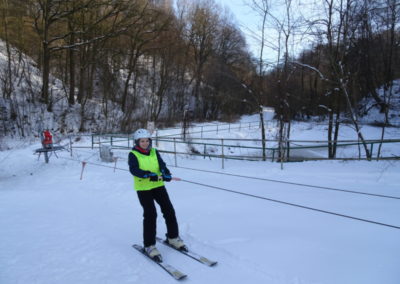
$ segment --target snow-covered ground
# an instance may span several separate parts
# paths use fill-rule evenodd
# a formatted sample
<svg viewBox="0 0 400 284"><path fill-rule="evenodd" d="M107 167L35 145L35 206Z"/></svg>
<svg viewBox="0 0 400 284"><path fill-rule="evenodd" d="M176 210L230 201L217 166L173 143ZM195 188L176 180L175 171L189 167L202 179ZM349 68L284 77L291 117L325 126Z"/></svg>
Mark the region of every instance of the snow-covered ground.
<svg viewBox="0 0 400 284"><path fill-rule="evenodd" d="M202 186L182 181L168 183L167 187L177 213L181 236L190 248L218 262L216 267L207 267L167 248L159 246L165 260L188 274L187 283L343 284L400 284L400 219L400 199L395 199L320 189L219 174L220 172L391 196L400 197L400 161L350 162L330 161L287 163L281 171L280 164L269 162L225 161L225 170L221 169L220 159L211 159L178 157L178 167L174 167L174 156L165 154L164 158L174 175L188 181L201 183L231 190L394 226L398 228L343 217ZM0 284L29 283L49 284L104 283L177 283L156 265L131 248L132 243L142 243L142 210L133 187L133 180L126 168L127 151L115 151L119 158L115 172L112 164L101 163L97 149L74 149L73 157L66 151L58 153L59 158L52 156L48 165L32 154L40 143L26 145L16 141L12 149L0 152ZM319 127L307 129L304 125L295 131L314 139L323 135ZM158 219L158 236L166 234L161 212ZM234 135L249 137L257 135L242 129ZM82 165L79 161L88 161L80 181ZM91 139L85 138L80 143L88 146ZM190 170L182 167L207 170L208 172Z"/></svg>

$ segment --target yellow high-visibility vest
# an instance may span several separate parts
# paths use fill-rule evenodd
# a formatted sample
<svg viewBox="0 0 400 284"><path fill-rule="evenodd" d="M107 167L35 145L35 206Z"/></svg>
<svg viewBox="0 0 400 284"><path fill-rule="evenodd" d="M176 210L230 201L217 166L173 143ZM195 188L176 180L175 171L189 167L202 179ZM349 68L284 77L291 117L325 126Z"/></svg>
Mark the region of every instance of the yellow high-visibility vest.
<svg viewBox="0 0 400 284"><path fill-rule="evenodd" d="M148 156L136 151L131 151L136 157L138 161L139 167L141 170L148 171L155 173L159 176L161 176L161 173L157 157L156 151L153 147ZM134 176L134 189L137 191L141 191L150 190L164 185L164 182L161 180L156 182L152 182L149 178L141 178Z"/></svg>

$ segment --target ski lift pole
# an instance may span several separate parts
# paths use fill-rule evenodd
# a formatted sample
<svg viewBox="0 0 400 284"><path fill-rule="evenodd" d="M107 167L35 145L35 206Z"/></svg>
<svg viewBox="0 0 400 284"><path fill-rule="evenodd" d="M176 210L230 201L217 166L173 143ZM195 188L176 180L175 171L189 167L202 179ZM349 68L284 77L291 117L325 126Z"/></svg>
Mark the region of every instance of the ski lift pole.
<svg viewBox="0 0 400 284"><path fill-rule="evenodd" d="M84 161L82 161L82 168L81 173L80 180L82 180L83 176L84 169L86 165L86 162Z"/></svg>
<svg viewBox="0 0 400 284"><path fill-rule="evenodd" d="M49 158L48 151L45 151L44 154L46 164L47 163L49 163Z"/></svg>
<svg viewBox="0 0 400 284"><path fill-rule="evenodd" d="M115 157L113 158L114 162L114 174L115 172L118 159L118 157Z"/></svg>

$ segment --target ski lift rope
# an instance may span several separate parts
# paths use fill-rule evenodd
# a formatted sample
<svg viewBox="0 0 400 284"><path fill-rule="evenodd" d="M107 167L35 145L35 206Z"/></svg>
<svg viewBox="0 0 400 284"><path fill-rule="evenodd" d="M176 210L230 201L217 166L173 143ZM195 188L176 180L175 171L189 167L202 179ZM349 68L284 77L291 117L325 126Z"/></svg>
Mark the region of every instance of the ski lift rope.
<svg viewBox="0 0 400 284"><path fill-rule="evenodd" d="M186 167L174 166L170 166L173 167L185 169L189 170L205 172L209 173L225 175L243 178L272 182L293 185L300 186L308 188L312 188L326 190L336 191L363 195L378 197L394 199L400 200L400 197L394 196L385 195L370 193L361 192L357 191L342 189L322 186L312 185L293 182L278 180L263 178L247 176L235 174L205 170L190 168Z"/></svg>
<svg viewBox="0 0 400 284"><path fill-rule="evenodd" d="M233 193L247 196L259 199L282 204L296 207L314 211L318 212L332 215L346 218L355 220L369 223L383 226L398 229L400 229L400 226L397 226L383 223L366 219L356 217L334 212L324 210L293 203L288 202L269 198L241 192L223 188L221 187L213 186L200 183L186 180L182 179L183 182L185 182L198 185L215 189Z"/></svg>
<svg viewBox="0 0 400 284"><path fill-rule="evenodd" d="M355 194L370 196L383 198L387 198L391 199L400 200L400 197L380 194L372 193L361 192L352 190L343 189L330 187L314 185L299 183L280 180L269 179L265 178L254 177L242 175L227 173L215 171L211 171L207 170L191 168L187 167L175 166L171 164L168 164L169 167L179 168L184 169L203 172L215 174L218 174L231 176L256 180L286 184L304 187L314 189L328 190L348 193ZM119 157L118 160L127 160L127 159Z"/></svg>
<svg viewBox="0 0 400 284"><path fill-rule="evenodd" d="M396 229L400 229L400 226L393 225L370 220L352 216L330 211L320 209L297 204L279 200L269 198L247 193L241 192L220 187L216 186L209 185L188 180L183 179L180 181L184 182L219 190L240 195L246 196L272 202L304 209L326 214L332 215L367 223L378 225L382 226ZM130 171L126 169L108 166L91 162L83 161L75 159L61 157L61 158L82 163L114 169L115 170Z"/></svg>

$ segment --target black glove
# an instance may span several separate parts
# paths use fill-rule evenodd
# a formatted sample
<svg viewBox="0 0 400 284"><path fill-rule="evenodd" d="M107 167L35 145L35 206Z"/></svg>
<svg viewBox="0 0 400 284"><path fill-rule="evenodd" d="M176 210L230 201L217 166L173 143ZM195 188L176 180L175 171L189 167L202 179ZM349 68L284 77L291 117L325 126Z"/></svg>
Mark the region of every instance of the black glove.
<svg viewBox="0 0 400 284"><path fill-rule="evenodd" d="M162 172L162 177L163 181L170 182L172 179L171 173L168 171L163 169Z"/></svg>
<svg viewBox="0 0 400 284"><path fill-rule="evenodd" d="M163 175L162 177L163 181L170 182L172 179L171 175Z"/></svg>
<svg viewBox="0 0 400 284"><path fill-rule="evenodd" d="M145 173L144 178L148 178L151 180L149 181L155 182L159 180L159 178L157 174L152 172L146 172L146 175Z"/></svg>
<svg viewBox="0 0 400 284"><path fill-rule="evenodd" d="M159 181L161 177L160 177L155 174L156 175L151 175L150 177L150 181L155 182Z"/></svg>

